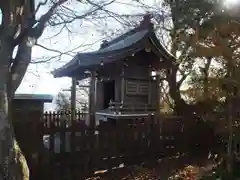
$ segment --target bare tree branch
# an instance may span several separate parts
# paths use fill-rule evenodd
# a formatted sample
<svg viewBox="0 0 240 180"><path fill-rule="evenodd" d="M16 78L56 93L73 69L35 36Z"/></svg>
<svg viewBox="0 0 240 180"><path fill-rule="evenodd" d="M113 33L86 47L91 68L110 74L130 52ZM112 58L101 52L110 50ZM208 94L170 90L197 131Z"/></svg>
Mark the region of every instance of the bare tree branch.
<svg viewBox="0 0 240 180"><path fill-rule="evenodd" d="M183 75L182 75L181 79L177 82L177 87L180 88L182 84L191 73L190 71L189 73L187 73Z"/></svg>
<svg viewBox="0 0 240 180"><path fill-rule="evenodd" d="M88 12L82 15L78 15L75 13L70 9L65 6L62 7L66 9L67 9L67 10L72 12L73 15L72 16L68 15L65 13L61 13L61 11L56 13L56 16L62 21L58 22L57 22L53 20L54 21L49 21L49 24L52 26L58 26L63 24L66 25L71 23L76 20L81 19L83 19L87 17L92 15L98 11L103 9L106 6L111 4L116 0L112 0L110 1L105 3L101 5L96 5L89 10L87 11ZM67 19L63 18L66 17L67 17Z"/></svg>
<svg viewBox="0 0 240 180"><path fill-rule="evenodd" d="M26 41L19 45L17 52L17 54L16 56L13 65L12 63L11 72L13 77L12 78L12 90L14 93L19 86L22 81L23 78L27 70L27 68L31 60L31 48L27 46L27 45Z"/></svg>
<svg viewBox="0 0 240 180"><path fill-rule="evenodd" d="M33 64L37 64L50 62L54 59L58 59L58 61L60 61L62 56L65 55L67 55L71 57L74 57L79 49L81 48L83 52L84 51L86 50L90 47L94 45L99 42L100 42L106 38L103 38L98 40L93 42L94 43L87 44L83 43L78 46L67 51L63 51L63 52L58 50L49 48L39 44L35 44L38 46L48 51L51 51L55 53L57 53L59 54L54 56L48 57L44 59L44 57L40 57L39 59L41 60L35 60L30 62ZM86 49L83 49L84 48Z"/></svg>
<svg viewBox="0 0 240 180"><path fill-rule="evenodd" d="M46 24L53 14L54 12L59 6L68 1L69 0L60 0L58 1L52 5L50 9L43 15L42 15L38 21L36 21L33 17L27 22L26 26L18 37L14 40L13 45L15 46L17 45L27 37L31 37L37 39L41 36L46 25Z"/></svg>
<svg viewBox="0 0 240 180"><path fill-rule="evenodd" d="M44 0L43 2L39 2L34 13L35 16L36 14L39 10L41 6L43 6L47 4L48 0Z"/></svg>
<svg viewBox="0 0 240 180"><path fill-rule="evenodd" d="M49 48L40 44L36 44L36 46L40 47L48 51L55 52L55 53L68 55L72 57L73 56L67 53L70 51L64 52L62 52L58 50Z"/></svg>

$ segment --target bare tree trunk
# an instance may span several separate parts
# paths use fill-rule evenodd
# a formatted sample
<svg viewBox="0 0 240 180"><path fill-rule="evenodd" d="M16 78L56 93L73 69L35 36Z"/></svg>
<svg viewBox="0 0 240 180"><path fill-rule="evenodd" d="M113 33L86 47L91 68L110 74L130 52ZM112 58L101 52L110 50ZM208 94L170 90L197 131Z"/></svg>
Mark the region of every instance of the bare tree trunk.
<svg viewBox="0 0 240 180"><path fill-rule="evenodd" d="M14 135L14 131L11 120L8 116L9 109L8 104L8 93L7 88L9 77L9 75L12 76L9 72L9 63L12 57L12 51L8 43L3 43L8 41L6 40L2 40L2 45L0 49L0 55L1 59L0 64L0 180L8 180L12 179L21 180L29 180L29 171L27 165L26 160L21 151L15 139Z"/></svg>
<svg viewBox="0 0 240 180"><path fill-rule="evenodd" d="M3 89L0 89L0 100L1 98L0 107L0 120L1 124L0 125L0 155L1 173L2 179L11 179L24 180L28 180L29 178L29 174L27 164L25 158L22 153L14 137L13 127L9 121L8 118L8 104L7 97L6 84Z"/></svg>
<svg viewBox="0 0 240 180"><path fill-rule="evenodd" d="M176 77L177 79L177 69L176 67L172 67L167 73L167 79L169 86L169 93L171 97L174 101L174 110L176 114L180 115L187 114L184 112L187 112L185 108L187 105L183 99L181 97L180 88L178 87L178 83Z"/></svg>

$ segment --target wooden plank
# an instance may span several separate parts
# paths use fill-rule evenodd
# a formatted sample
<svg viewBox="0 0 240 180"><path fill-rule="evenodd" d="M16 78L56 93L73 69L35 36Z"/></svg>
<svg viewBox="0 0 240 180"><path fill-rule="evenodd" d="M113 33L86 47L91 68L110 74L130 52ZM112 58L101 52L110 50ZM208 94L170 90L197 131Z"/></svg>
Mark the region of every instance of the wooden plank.
<svg viewBox="0 0 240 180"><path fill-rule="evenodd" d="M128 80L128 78L125 82L126 86L125 91L126 91L126 95L142 95L140 96L144 95L148 95L149 91L149 82L145 80Z"/></svg>
<svg viewBox="0 0 240 180"><path fill-rule="evenodd" d="M93 128L95 127L95 113L96 97L96 73L97 72L93 71L91 73L90 87L89 102L89 113L90 127Z"/></svg>
<svg viewBox="0 0 240 180"><path fill-rule="evenodd" d="M159 70L157 70L156 79L157 87L156 94L157 92L156 103L156 116L159 117L160 113L160 74Z"/></svg>
<svg viewBox="0 0 240 180"><path fill-rule="evenodd" d="M52 153L56 152L55 151L55 141L54 143L55 139L55 118L54 120L55 116L55 113L51 114L50 112L49 114L49 121L50 127L48 128L50 132L49 137L49 144L50 142L49 147L49 151Z"/></svg>
<svg viewBox="0 0 240 180"><path fill-rule="evenodd" d="M111 171L122 163L126 166L145 162L148 160L156 159L160 156L159 153L161 153L165 156L172 156L184 151L184 148L182 148L183 142L187 141L182 130L182 123L179 118L171 117L163 120L162 126L161 127L158 120L154 120L153 116L140 119L138 118L112 121L112 120L105 122L101 122L100 127L92 129L87 127L80 121L76 121L68 127L60 119L62 113L51 113L53 112L43 114L43 132L50 132L50 153L55 149L53 141L54 137L53 134L60 133L61 144L59 154L53 154L54 158L50 158L52 165L50 166L58 168L57 163L59 163L61 169L61 173L55 176L63 177L64 176L72 176L72 179L83 179L83 177L92 174L95 170L106 169ZM63 144L66 139L66 131L73 133L75 137L74 146L75 148L69 153L64 152ZM94 130L98 130L100 134L92 136ZM193 128L193 124L187 128ZM160 128L162 129L160 134Z"/></svg>
<svg viewBox="0 0 240 180"><path fill-rule="evenodd" d="M125 99L125 81L124 77L121 77L121 102L124 103Z"/></svg>
<svg viewBox="0 0 240 180"><path fill-rule="evenodd" d="M62 153L66 152L66 134L65 130L66 126L67 122L66 124L66 119L61 119L60 126L61 127L60 134L60 153ZM64 112L59 112L60 118L64 115Z"/></svg>

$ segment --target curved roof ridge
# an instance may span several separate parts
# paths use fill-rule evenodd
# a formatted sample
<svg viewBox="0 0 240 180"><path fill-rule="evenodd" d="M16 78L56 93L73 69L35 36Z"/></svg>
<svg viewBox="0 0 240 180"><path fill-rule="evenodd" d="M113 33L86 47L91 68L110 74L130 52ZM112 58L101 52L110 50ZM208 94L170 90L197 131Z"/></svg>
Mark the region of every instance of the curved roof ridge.
<svg viewBox="0 0 240 180"><path fill-rule="evenodd" d="M116 61L120 60L127 56L130 56L135 53L145 48L149 45L153 45L154 51L161 59L168 60L172 60L176 58L161 44L156 36L151 19L150 15L145 15L140 25L118 37L110 41L105 45L98 50L90 52L77 53L77 54L72 60L61 67L55 70L51 73L56 77L68 76L70 77L79 70L78 74L79 72L84 73L85 69L93 68L104 63L112 63Z"/></svg>
<svg viewBox="0 0 240 180"><path fill-rule="evenodd" d="M146 14L143 18L143 19L138 26L132 29L127 31L121 35L109 41L104 40L102 44L100 45L103 47L99 49L103 49L126 38L126 37L131 36L131 35L143 30L153 31L153 26L154 26L152 22L151 21L151 16L150 14Z"/></svg>

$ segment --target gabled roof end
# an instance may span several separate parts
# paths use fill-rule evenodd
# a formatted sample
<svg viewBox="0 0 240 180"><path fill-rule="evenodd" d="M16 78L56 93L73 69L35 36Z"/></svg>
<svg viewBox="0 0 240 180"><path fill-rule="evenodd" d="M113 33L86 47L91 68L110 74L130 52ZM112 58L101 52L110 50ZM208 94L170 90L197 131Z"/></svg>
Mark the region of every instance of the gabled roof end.
<svg viewBox="0 0 240 180"><path fill-rule="evenodd" d="M148 27L152 28L153 27L153 23L151 22L152 16L150 13L146 13L148 14L144 15L142 21L140 23L140 27L143 28L150 28Z"/></svg>

